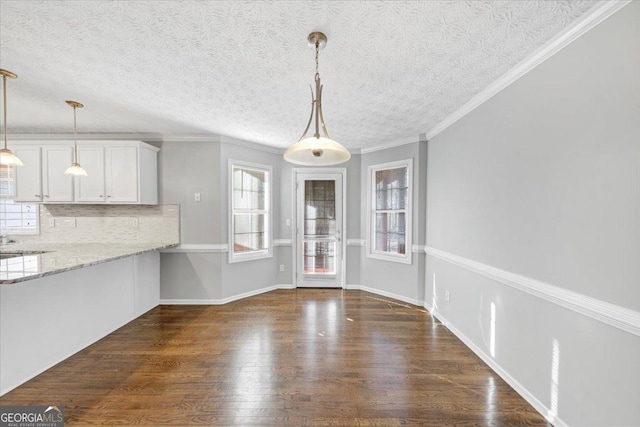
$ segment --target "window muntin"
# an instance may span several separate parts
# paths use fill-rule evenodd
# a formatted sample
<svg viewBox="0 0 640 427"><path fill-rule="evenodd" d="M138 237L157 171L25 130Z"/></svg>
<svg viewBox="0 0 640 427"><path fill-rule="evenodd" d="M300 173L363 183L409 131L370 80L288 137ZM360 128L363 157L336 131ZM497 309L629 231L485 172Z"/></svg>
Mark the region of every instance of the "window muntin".
<svg viewBox="0 0 640 427"><path fill-rule="evenodd" d="M270 226L271 222L270 205L270 181L271 169L266 166L251 165L239 162L235 162L230 165L231 198L230 251L230 262L262 258L271 256L271 245Z"/></svg>
<svg viewBox="0 0 640 427"><path fill-rule="evenodd" d="M14 201L15 191L15 171L14 167L0 165L0 235L27 234L38 234L38 216L39 214L38 205L33 203L19 203Z"/></svg>
<svg viewBox="0 0 640 427"><path fill-rule="evenodd" d="M370 168L370 189L371 207L369 216L370 232L370 242L368 252L369 257L389 260L407 263L411 263L411 214L410 210L411 188L411 160L372 166Z"/></svg>

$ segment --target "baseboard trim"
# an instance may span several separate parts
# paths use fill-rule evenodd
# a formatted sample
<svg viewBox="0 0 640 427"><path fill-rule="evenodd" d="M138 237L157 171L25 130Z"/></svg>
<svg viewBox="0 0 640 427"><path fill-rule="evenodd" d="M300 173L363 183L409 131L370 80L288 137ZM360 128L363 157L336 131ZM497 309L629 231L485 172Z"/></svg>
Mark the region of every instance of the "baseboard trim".
<svg viewBox="0 0 640 427"><path fill-rule="evenodd" d="M431 247L427 246L425 250L427 254L465 269L545 300L638 336L640 336L640 313L635 311L572 291L484 264Z"/></svg>
<svg viewBox="0 0 640 427"><path fill-rule="evenodd" d="M491 357L487 354L461 331L457 328L436 310L434 310L426 303L422 306L428 311L444 326L448 329L481 359L485 363L495 372L549 422L556 427L570 427L558 417L549 415L551 412L549 408L539 400L520 383L505 370Z"/></svg>
<svg viewBox="0 0 640 427"><path fill-rule="evenodd" d="M364 291L385 297L394 299L414 305L418 306L422 306L423 304L420 300L415 299L385 291L367 286L361 285L347 284L346 287L347 290L360 290Z"/></svg>
<svg viewBox="0 0 640 427"><path fill-rule="evenodd" d="M160 299L160 305L222 305L242 299L279 289L293 289L295 288L293 284L277 284L275 285L266 287L220 299Z"/></svg>

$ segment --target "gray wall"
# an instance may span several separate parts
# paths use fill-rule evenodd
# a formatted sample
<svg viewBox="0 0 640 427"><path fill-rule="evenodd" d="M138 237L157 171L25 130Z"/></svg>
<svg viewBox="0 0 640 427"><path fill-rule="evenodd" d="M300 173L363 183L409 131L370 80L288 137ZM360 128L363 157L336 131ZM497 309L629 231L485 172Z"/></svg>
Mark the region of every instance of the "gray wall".
<svg viewBox="0 0 640 427"><path fill-rule="evenodd" d="M182 244L217 244L226 242L226 237L223 238L222 230L220 182L221 178L219 167L221 161L220 152L220 143L213 139L211 141L191 142L163 142L160 146L159 159L159 203L164 204L180 203L181 214L180 231ZM226 262L226 253L161 253L161 299L222 299L221 274L222 263ZM201 202L194 202L195 192L201 193Z"/></svg>
<svg viewBox="0 0 640 427"><path fill-rule="evenodd" d="M413 173L412 246L424 245L425 227L424 213L426 209L426 198L425 193L427 144L423 141L369 153L362 155L361 170L361 184L360 203L361 207L360 220L361 238L368 240L367 221L368 207L367 203L368 167L374 165L400 160L413 159ZM423 251L412 253L412 265L370 258L366 257L366 248L361 249L361 285L373 288L420 303L424 300L424 290L425 256ZM367 240L367 245L372 244ZM413 248L407 248L408 252Z"/></svg>
<svg viewBox="0 0 640 427"><path fill-rule="evenodd" d="M244 146L238 145L238 141L223 137L221 145L220 168L221 175L220 184L220 208L222 241L231 244L228 237L229 193L229 175L228 166L229 160L244 161L272 167L272 209L273 239L278 239L280 232L280 194L278 190L280 179L280 169L279 165L282 158L281 154L272 152L266 147ZM228 264L228 254L223 254L227 257L222 264L222 298L227 298L275 285L278 278L278 267L279 261L276 250L271 258Z"/></svg>
<svg viewBox="0 0 640 427"><path fill-rule="evenodd" d="M278 239L280 211L280 194L278 190L280 155L261 147L224 138L220 141L216 139L199 142L162 142L159 160L160 203L179 203L181 207L181 245L219 245L228 243L228 159L245 161L272 166L274 187L273 195L274 237ZM228 264L228 253L213 252L187 253L163 253L161 259L161 299L196 300L219 300L277 284L278 257L250 262L251 268L247 268L247 263ZM194 192L201 192L201 202L194 202Z"/></svg>
<svg viewBox="0 0 640 427"><path fill-rule="evenodd" d="M630 4L428 142L427 246L637 311L640 307L640 2ZM490 303L496 304L495 336L496 350L494 360L540 402L553 410L555 401L559 418L570 426L639 426L640 422L640 338L628 333L436 258L428 256L426 288L428 304L435 303L442 317L483 351L490 355ZM552 365L555 357L559 366L556 400L553 396ZM444 299L445 290L450 292L450 302Z"/></svg>

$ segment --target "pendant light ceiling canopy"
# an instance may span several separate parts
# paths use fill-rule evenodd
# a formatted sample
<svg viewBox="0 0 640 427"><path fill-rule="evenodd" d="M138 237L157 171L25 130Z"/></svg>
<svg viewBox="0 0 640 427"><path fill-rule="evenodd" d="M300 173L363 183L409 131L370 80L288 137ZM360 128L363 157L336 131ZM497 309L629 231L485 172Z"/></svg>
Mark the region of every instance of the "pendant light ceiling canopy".
<svg viewBox="0 0 640 427"><path fill-rule="evenodd" d="M74 114L74 159L72 164L65 172L66 175L83 176L87 176L87 173L78 162L77 134L76 110L85 106L77 101L65 100L66 103L73 108Z"/></svg>
<svg viewBox="0 0 640 427"><path fill-rule="evenodd" d="M289 147L284 154L284 159L291 163L309 166L324 166L333 165L346 162L350 159L351 155L347 149L339 143L333 140L329 137L323 117L322 106L321 101L323 88L319 74L318 67L318 58L319 50L325 47L327 42L327 36L320 32L314 32L308 35L309 45L315 48L316 71L315 76L315 98L313 90L311 88L312 108L308 123L303 133L298 142ZM313 120L314 124L314 134L311 136L306 136ZM322 136L320 133L320 126L322 129Z"/></svg>
<svg viewBox="0 0 640 427"><path fill-rule="evenodd" d="M7 140L7 95L6 82L8 78L13 79L17 78L17 75L9 71L0 68L0 74L2 75L3 85L3 115L4 145L2 149L0 149L0 164L10 166L23 166L23 162L14 154L8 149Z"/></svg>

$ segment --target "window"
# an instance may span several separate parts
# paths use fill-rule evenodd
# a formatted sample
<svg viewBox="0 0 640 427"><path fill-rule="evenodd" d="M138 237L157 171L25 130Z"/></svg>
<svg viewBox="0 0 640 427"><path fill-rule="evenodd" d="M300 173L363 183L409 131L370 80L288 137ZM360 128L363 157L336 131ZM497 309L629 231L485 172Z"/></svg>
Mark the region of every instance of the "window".
<svg viewBox="0 0 640 427"><path fill-rule="evenodd" d="M230 239L229 262L235 262L263 258L272 256L271 243L271 210L270 205L271 191L270 186L271 168L267 166L255 165L242 162L230 161L230 204L231 208L230 223Z"/></svg>
<svg viewBox="0 0 640 427"><path fill-rule="evenodd" d="M369 166L369 192L370 206L368 220L370 235L367 253L368 257L410 264L412 260L411 253L411 208L412 159L371 166Z"/></svg>
<svg viewBox="0 0 640 427"><path fill-rule="evenodd" d="M30 203L18 203L13 200L15 192L15 182L14 167L8 167L4 165L0 165L0 235L29 234L38 234L38 205Z"/></svg>

